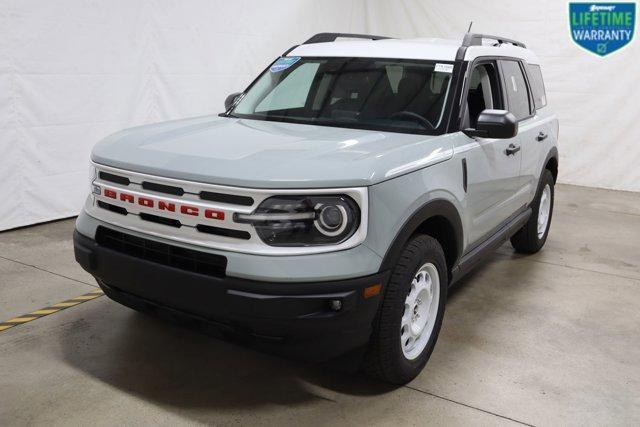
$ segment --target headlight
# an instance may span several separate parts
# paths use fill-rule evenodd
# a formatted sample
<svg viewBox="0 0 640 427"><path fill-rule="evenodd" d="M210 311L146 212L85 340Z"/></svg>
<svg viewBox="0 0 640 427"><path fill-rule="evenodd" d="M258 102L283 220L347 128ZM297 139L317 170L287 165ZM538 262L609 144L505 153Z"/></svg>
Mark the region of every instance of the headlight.
<svg viewBox="0 0 640 427"><path fill-rule="evenodd" d="M356 202L347 195L331 195L329 196L275 196L264 200L252 214L236 214L235 221L240 222L251 223L259 236L266 244L273 246L310 246L336 244L343 242L354 234L360 224L360 210Z"/></svg>

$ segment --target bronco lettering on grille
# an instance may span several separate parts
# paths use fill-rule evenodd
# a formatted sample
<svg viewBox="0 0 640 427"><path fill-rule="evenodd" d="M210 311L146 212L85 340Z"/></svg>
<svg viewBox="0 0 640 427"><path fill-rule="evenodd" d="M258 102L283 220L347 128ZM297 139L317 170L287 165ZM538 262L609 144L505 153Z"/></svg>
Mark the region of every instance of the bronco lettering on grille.
<svg viewBox="0 0 640 427"><path fill-rule="evenodd" d="M195 216L197 217L202 216L207 219L220 220L224 220L225 216L224 211L213 209L202 209L196 206L185 204L177 204L163 200L156 200L149 197L144 197L124 192L120 192L110 189L105 188L102 194L106 197L124 202L138 205L142 207L175 213L177 211L184 215Z"/></svg>

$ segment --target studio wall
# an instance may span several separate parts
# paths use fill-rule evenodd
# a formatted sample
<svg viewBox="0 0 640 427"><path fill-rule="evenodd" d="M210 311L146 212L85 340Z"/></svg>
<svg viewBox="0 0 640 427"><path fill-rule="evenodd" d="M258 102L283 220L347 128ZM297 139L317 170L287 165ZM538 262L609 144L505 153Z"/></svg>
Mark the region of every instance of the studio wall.
<svg viewBox="0 0 640 427"><path fill-rule="evenodd" d="M401 37L443 37L461 39L471 19L474 31L521 39L537 52L542 61L549 101L560 117L561 182L606 188L640 191L640 131L637 101L640 89L636 83L640 70L638 42L604 59L576 47L569 35L566 1L440 1L288 0L268 1L150 0L60 0L55 2L27 0L0 0L0 201L0 230L76 215L88 191L89 152L94 143L110 133L126 127L165 120L220 112L227 93L242 90L267 64L291 46L321 31L364 32Z"/></svg>

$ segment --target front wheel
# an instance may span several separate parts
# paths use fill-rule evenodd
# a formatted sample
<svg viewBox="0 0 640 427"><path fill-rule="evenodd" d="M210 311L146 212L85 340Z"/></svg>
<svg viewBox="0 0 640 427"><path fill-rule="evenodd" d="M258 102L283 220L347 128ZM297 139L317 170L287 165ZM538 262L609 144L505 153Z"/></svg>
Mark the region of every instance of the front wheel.
<svg viewBox="0 0 640 427"><path fill-rule="evenodd" d="M532 214L527 223L515 234L511 238L511 244L517 252L530 254L538 252L544 245L546 241L550 227L553 210L554 200L554 182L553 175L546 168L541 178L540 187L532 205Z"/></svg>
<svg viewBox="0 0 640 427"><path fill-rule="evenodd" d="M443 250L439 243L430 236L421 235L412 239L405 247L393 271L377 316L374 325L374 329L364 364L364 370L371 376L390 383L403 384L412 380L420 373L427 362L434 348L442 324L448 284L446 264Z"/></svg>

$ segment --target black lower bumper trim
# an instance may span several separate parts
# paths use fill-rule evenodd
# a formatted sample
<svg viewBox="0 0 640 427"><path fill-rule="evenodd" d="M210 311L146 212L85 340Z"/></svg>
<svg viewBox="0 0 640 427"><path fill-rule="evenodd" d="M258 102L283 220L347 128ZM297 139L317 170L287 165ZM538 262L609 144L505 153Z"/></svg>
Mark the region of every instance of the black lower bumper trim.
<svg viewBox="0 0 640 427"><path fill-rule="evenodd" d="M173 317L183 317L202 322L226 338L236 338L266 350L310 360L326 360L367 344L371 332L372 324L382 293L366 299L363 295L364 288L377 284L386 285L387 273L340 281L301 283L255 281L228 277L218 277L185 270L129 255L101 245L76 231L74 235L75 257L82 267L94 276L107 295L114 300L138 310L155 312Z"/></svg>

